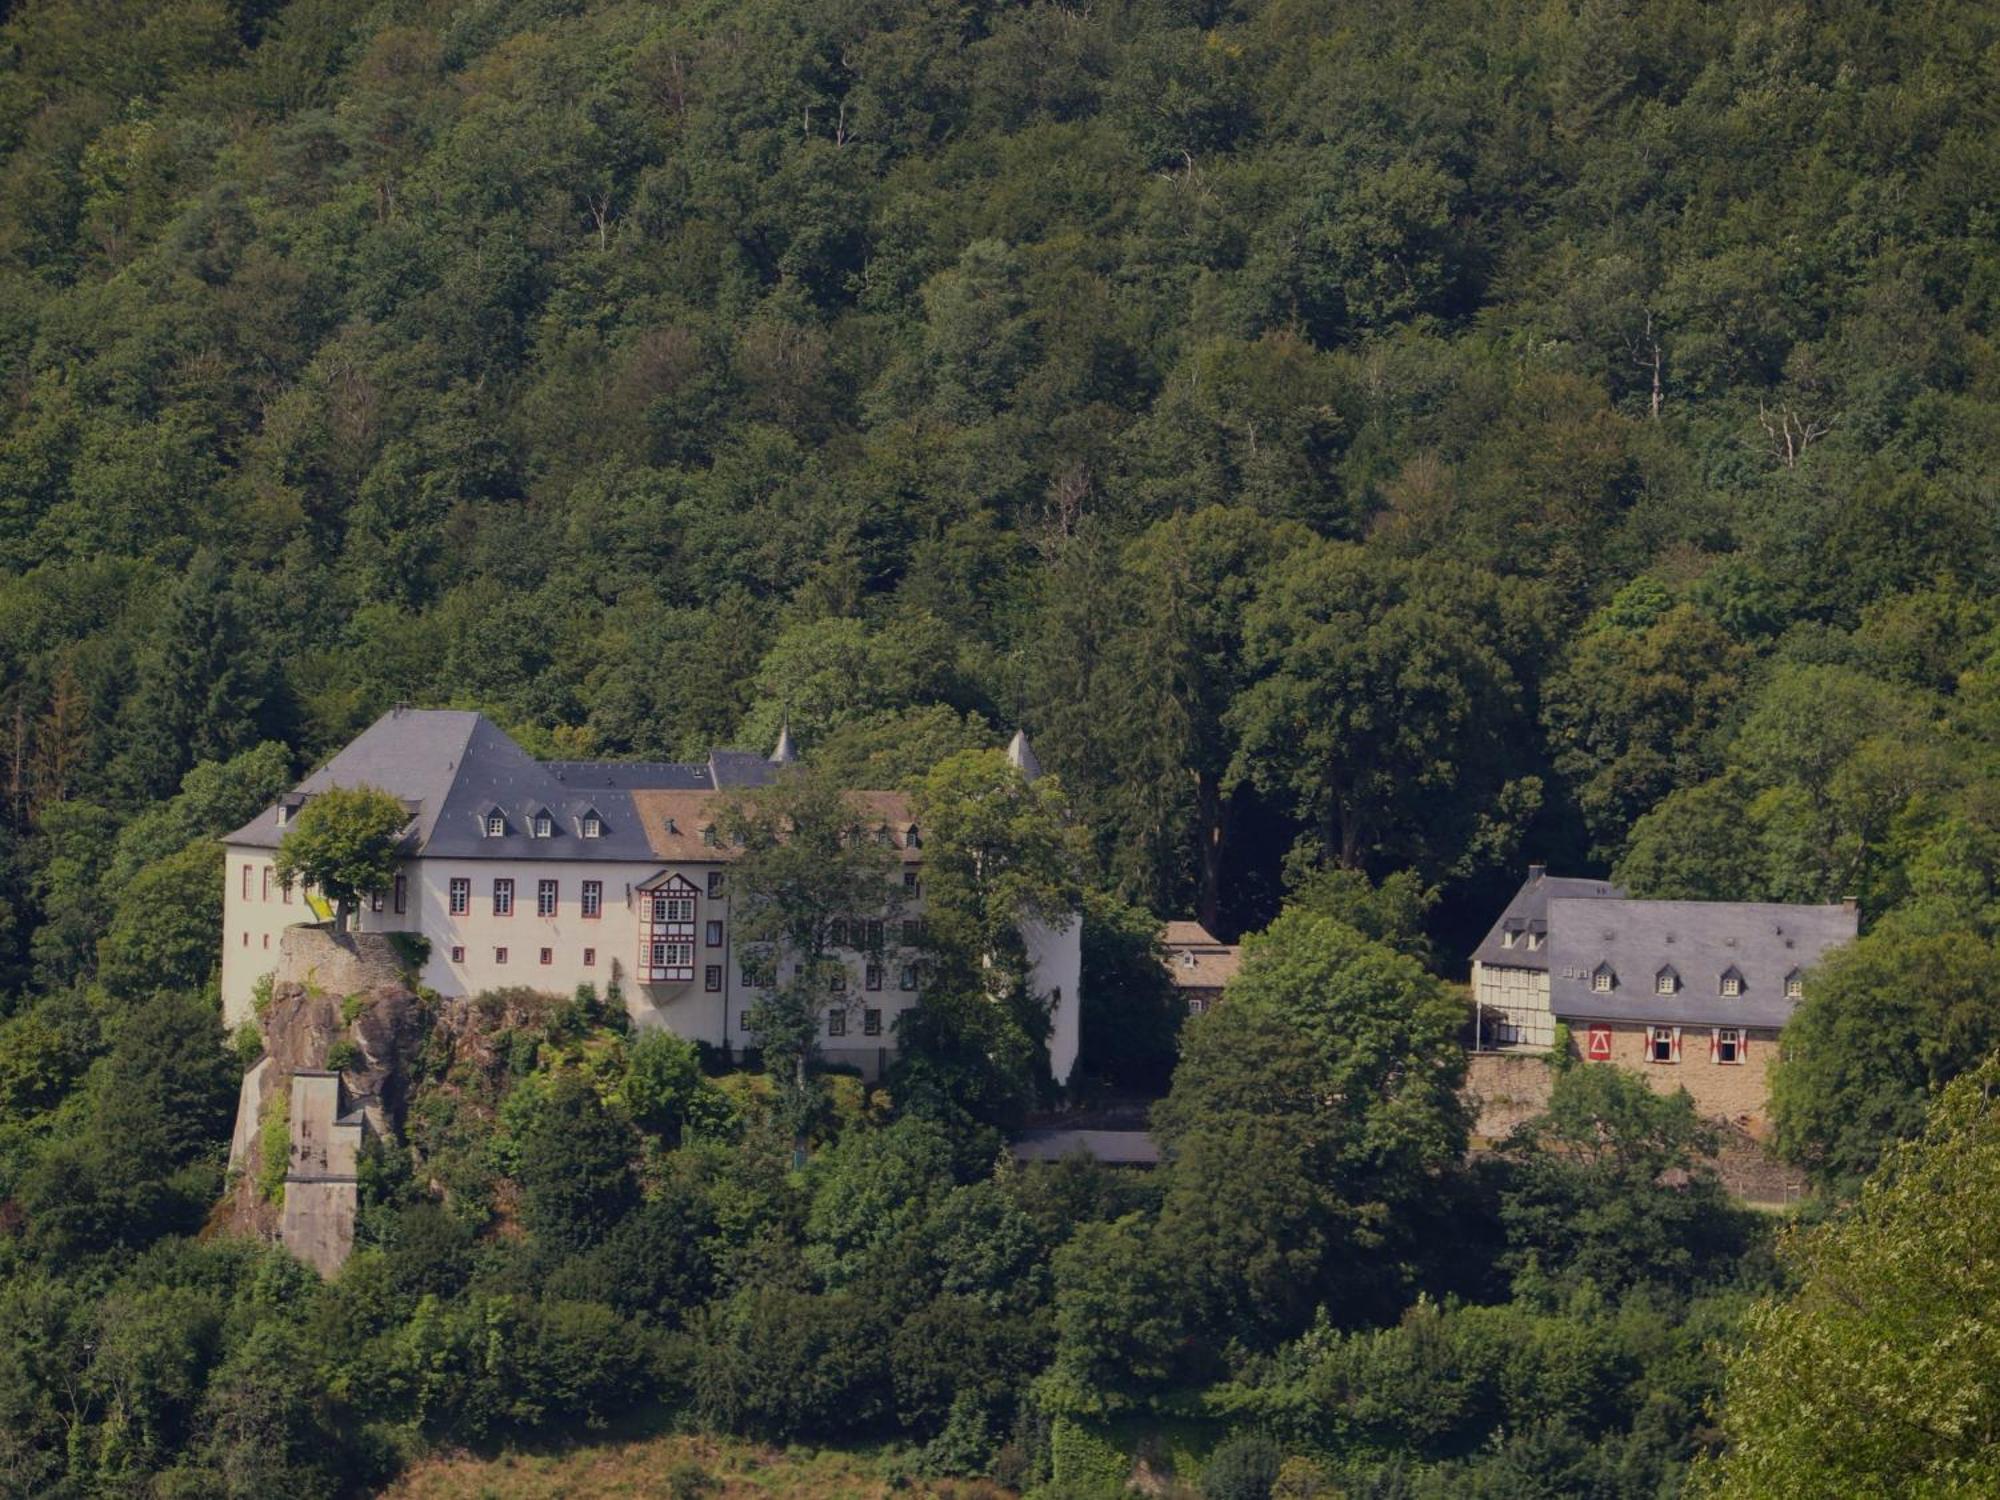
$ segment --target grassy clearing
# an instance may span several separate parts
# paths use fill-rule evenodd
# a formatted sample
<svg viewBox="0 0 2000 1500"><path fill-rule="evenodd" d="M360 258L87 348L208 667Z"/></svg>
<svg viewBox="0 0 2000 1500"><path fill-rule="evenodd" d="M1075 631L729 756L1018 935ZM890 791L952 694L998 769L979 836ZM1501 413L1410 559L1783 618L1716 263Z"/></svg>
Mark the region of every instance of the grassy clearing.
<svg viewBox="0 0 2000 1500"><path fill-rule="evenodd" d="M383 1500L639 1500L883 1500L891 1494L947 1500L1011 1500L1011 1493L982 1481L909 1481L893 1492L874 1453L769 1447L730 1439L659 1433L630 1437L612 1436L591 1445L548 1451L505 1451L491 1456L441 1455L417 1463L385 1493Z"/></svg>

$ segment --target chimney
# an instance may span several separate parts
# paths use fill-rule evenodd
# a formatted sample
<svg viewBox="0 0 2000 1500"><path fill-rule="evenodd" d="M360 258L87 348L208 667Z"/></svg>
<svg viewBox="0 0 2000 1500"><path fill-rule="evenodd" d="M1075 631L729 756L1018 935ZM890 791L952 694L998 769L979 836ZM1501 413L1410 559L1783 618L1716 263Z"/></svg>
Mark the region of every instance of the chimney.
<svg viewBox="0 0 2000 1500"><path fill-rule="evenodd" d="M1527 868L1528 882L1533 883L1538 882L1546 876L1546 865L1538 863L1531 863Z"/></svg>
<svg viewBox="0 0 2000 1500"><path fill-rule="evenodd" d="M1841 905L1844 911L1858 915L1858 896L1849 895L1842 898Z"/></svg>

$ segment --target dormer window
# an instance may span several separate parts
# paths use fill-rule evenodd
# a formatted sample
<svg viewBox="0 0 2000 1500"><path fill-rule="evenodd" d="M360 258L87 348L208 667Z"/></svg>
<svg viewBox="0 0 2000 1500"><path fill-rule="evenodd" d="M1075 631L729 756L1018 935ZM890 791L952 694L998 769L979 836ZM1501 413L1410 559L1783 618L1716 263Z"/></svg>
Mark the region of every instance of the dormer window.
<svg viewBox="0 0 2000 1500"><path fill-rule="evenodd" d="M1599 993L1609 993L1615 988L1615 973L1608 964L1600 964L1593 973L1591 979L1593 991Z"/></svg>
<svg viewBox="0 0 2000 1500"><path fill-rule="evenodd" d="M1733 998L1741 995L1743 990L1743 981L1740 971L1733 966L1723 971L1720 981L1720 992L1723 997Z"/></svg>
<svg viewBox="0 0 2000 1500"><path fill-rule="evenodd" d="M486 815L485 824L485 833L487 837L501 837L506 834L507 828L505 816L499 809L493 809Z"/></svg>
<svg viewBox="0 0 2000 1500"><path fill-rule="evenodd" d="M710 847L716 847L718 843L718 836L716 828L711 824L704 824L701 829L701 840L704 845Z"/></svg>
<svg viewBox="0 0 2000 1500"><path fill-rule="evenodd" d="M1664 967L1656 974L1656 995L1669 996L1676 994L1681 986L1677 972L1670 967Z"/></svg>
<svg viewBox="0 0 2000 1500"><path fill-rule="evenodd" d="M894 847L894 840L892 832L887 825L881 825L876 832L876 840L878 844L887 847Z"/></svg>
<svg viewBox="0 0 2000 1500"><path fill-rule="evenodd" d="M286 805L280 802L275 809L277 824L282 827L289 824L291 816L291 809Z"/></svg>
<svg viewBox="0 0 2000 1500"><path fill-rule="evenodd" d="M1789 1000L1803 999L1803 979L1802 972L1795 968L1786 975L1784 982L1784 996Z"/></svg>
<svg viewBox="0 0 2000 1500"><path fill-rule="evenodd" d="M905 829L905 847L913 849L922 847L919 826L913 823Z"/></svg>
<svg viewBox="0 0 2000 1500"><path fill-rule="evenodd" d="M1541 951L1545 945L1547 934L1537 931L1530 931L1527 936L1527 945L1530 951Z"/></svg>
<svg viewBox="0 0 2000 1500"><path fill-rule="evenodd" d="M548 838L553 835L554 827L554 822L550 813L545 810L536 814L533 820L533 836L537 838Z"/></svg>
<svg viewBox="0 0 2000 1500"><path fill-rule="evenodd" d="M602 820L594 810L585 812L581 820L581 836L590 839L599 838L602 834Z"/></svg>
<svg viewBox="0 0 2000 1500"><path fill-rule="evenodd" d="M1519 934L1511 930L1503 931L1501 940L1503 949L1513 949L1516 945Z"/></svg>

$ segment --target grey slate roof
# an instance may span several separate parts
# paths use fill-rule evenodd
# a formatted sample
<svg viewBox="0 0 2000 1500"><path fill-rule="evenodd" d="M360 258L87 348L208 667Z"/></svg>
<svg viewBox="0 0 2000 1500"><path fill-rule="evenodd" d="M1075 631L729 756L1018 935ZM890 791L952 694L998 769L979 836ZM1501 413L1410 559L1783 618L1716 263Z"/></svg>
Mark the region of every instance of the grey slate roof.
<svg viewBox="0 0 2000 1500"><path fill-rule="evenodd" d="M1623 897L1622 889L1606 881L1583 878L1549 876L1543 866L1531 864L1526 880L1471 956L1476 963L1542 971L1550 967L1550 946L1546 943L1538 952L1520 942L1512 949L1505 947L1502 939L1507 931L1549 933L1549 905L1552 899L1609 899Z"/></svg>
<svg viewBox="0 0 2000 1500"><path fill-rule="evenodd" d="M1799 1002L1785 998L1786 976L1812 968L1828 951L1855 938L1859 914L1850 906L1558 898L1548 902L1551 1007L1560 1019L1781 1028ZM1656 994L1656 977L1665 966L1674 969L1680 984L1673 996ZM1594 991L1591 976L1607 964L1616 978L1609 994ZM1739 996L1721 994L1724 972L1733 969L1742 976Z"/></svg>
<svg viewBox="0 0 2000 1500"><path fill-rule="evenodd" d="M629 794L633 785L690 785L709 785L707 767L564 762L540 764L481 714L450 710L394 710L379 719L280 802L295 808L301 798L333 787L374 786L404 800L415 811L406 852L436 857L652 860L652 853ZM274 806L226 838L228 844L275 848L282 834ZM485 819L496 810L505 818L507 831L498 837L485 834ZM594 812L601 821L601 837L585 839L580 831L586 814ZM545 811L551 816L552 837L533 837L534 817Z"/></svg>

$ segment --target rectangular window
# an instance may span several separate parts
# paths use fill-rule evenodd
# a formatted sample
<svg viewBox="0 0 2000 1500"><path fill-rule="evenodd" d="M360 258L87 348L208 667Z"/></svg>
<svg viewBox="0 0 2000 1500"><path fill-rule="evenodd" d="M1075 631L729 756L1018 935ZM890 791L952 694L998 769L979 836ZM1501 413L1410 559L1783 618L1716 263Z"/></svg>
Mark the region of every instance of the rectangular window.
<svg viewBox="0 0 2000 1500"><path fill-rule="evenodd" d="M1679 1063L1680 1059L1680 1028L1669 1026L1650 1026L1648 1030L1648 1061L1663 1064Z"/></svg>
<svg viewBox="0 0 2000 1500"><path fill-rule="evenodd" d="M907 891L916 892L919 888L917 872L909 871L903 873L903 885Z"/></svg>
<svg viewBox="0 0 2000 1500"><path fill-rule="evenodd" d="M691 923L694 918L694 899L688 896L655 893L652 900L653 913L652 920L657 923Z"/></svg>
<svg viewBox="0 0 2000 1500"><path fill-rule="evenodd" d="M252 881L252 867L249 863L241 867L241 898L245 901L250 900Z"/></svg>
<svg viewBox="0 0 2000 1500"><path fill-rule="evenodd" d="M582 917L586 919L597 919L601 917L602 903L602 882L598 880L587 880L582 883L580 908Z"/></svg>
<svg viewBox="0 0 2000 1500"><path fill-rule="evenodd" d="M706 879L707 895L712 899L718 898L722 895L724 878L722 871L708 871Z"/></svg>
<svg viewBox="0 0 2000 1500"><path fill-rule="evenodd" d="M1611 991L1613 986L1611 973L1607 970L1600 970L1593 975L1592 982L1593 991L1600 993L1607 993Z"/></svg>
<svg viewBox="0 0 2000 1500"><path fill-rule="evenodd" d="M711 920L706 923L705 930L706 935L705 940L707 946L712 948L722 946L723 940L723 922L716 920Z"/></svg>
<svg viewBox="0 0 2000 1500"><path fill-rule="evenodd" d="M265 933L262 937L262 947L267 951L270 946L270 933Z"/></svg>
<svg viewBox="0 0 2000 1500"><path fill-rule="evenodd" d="M539 962L543 965L550 965L553 961L553 948L543 947L539 951Z"/></svg>
<svg viewBox="0 0 2000 1500"><path fill-rule="evenodd" d="M864 1010L864 1034L868 1036L880 1036L882 1032L882 1011L878 1008L869 1008Z"/></svg>
<svg viewBox="0 0 2000 1500"><path fill-rule="evenodd" d="M553 917L557 915L559 894L558 880L544 879L537 882L537 914L541 917Z"/></svg>
<svg viewBox="0 0 2000 1500"><path fill-rule="evenodd" d="M261 873L260 899L268 902L270 898L271 868L266 865Z"/></svg>
<svg viewBox="0 0 2000 1500"><path fill-rule="evenodd" d="M1741 981L1737 976L1731 975L1723 978L1721 985L1721 993L1726 997L1737 997L1741 991Z"/></svg>
<svg viewBox="0 0 2000 1500"><path fill-rule="evenodd" d="M827 1033L829 1037L843 1037L846 1033L847 1016L844 1009L837 1007L827 1010Z"/></svg>
<svg viewBox="0 0 2000 1500"><path fill-rule="evenodd" d="M652 968L679 968L691 966L693 960L693 944L684 940L654 940L650 946Z"/></svg>
<svg viewBox="0 0 2000 1500"><path fill-rule="evenodd" d="M470 890L470 878L451 878L449 885L449 913L455 916L467 914L469 910Z"/></svg>
<svg viewBox="0 0 2000 1500"><path fill-rule="evenodd" d="M866 946L869 951L880 952L885 940L885 923L879 919L872 919L866 923Z"/></svg>
<svg viewBox="0 0 2000 1500"><path fill-rule="evenodd" d="M877 962L869 962L865 968L865 988L869 991L878 991L882 989L883 976L882 965Z"/></svg>
<svg viewBox="0 0 2000 1500"><path fill-rule="evenodd" d="M718 964L705 965L704 974L704 982L705 990L709 992L720 992L723 984L723 967Z"/></svg>
<svg viewBox="0 0 2000 1500"><path fill-rule="evenodd" d="M1676 981L1673 975L1662 972L1656 979L1656 994L1667 996L1674 994L1676 989Z"/></svg>
<svg viewBox="0 0 2000 1500"><path fill-rule="evenodd" d="M917 987L916 968L912 965L903 965L899 972L899 989L903 991L914 991Z"/></svg>
<svg viewBox="0 0 2000 1500"><path fill-rule="evenodd" d="M587 947L583 951L583 965L587 967L594 967L596 958L596 949Z"/></svg>
<svg viewBox="0 0 2000 1500"><path fill-rule="evenodd" d="M396 914L405 914L407 910L407 878L402 875L396 875L393 882L393 906Z"/></svg>
<svg viewBox="0 0 2000 1500"><path fill-rule="evenodd" d="M1539 951L1544 947L1546 934L1538 932L1531 932L1528 936L1528 946L1531 951Z"/></svg>
<svg viewBox="0 0 2000 1500"><path fill-rule="evenodd" d="M848 974L844 965L834 969L829 976L829 990L836 993L844 993L848 986Z"/></svg>
<svg viewBox="0 0 2000 1500"><path fill-rule="evenodd" d="M503 965L507 963L508 957L508 949L505 947L496 947L494 951L494 962L499 965Z"/></svg>
<svg viewBox="0 0 2000 1500"><path fill-rule="evenodd" d="M288 905L292 903L293 895L291 882L286 882L281 885L281 902Z"/></svg>
<svg viewBox="0 0 2000 1500"><path fill-rule="evenodd" d="M465 960L465 948L461 946L453 946L450 950L450 959L453 964L463 964Z"/></svg>
<svg viewBox="0 0 2000 1500"><path fill-rule="evenodd" d="M902 923L902 941L905 946L914 947L920 945L922 940L922 927L920 919L914 918L905 918Z"/></svg>
<svg viewBox="0 0 2000 1500"><path fill-rule="evenodd" d="M496 878L493 883L492 902L492 912L495 917L511 917L514 906L514 880L510 878Z"/></svg>
<svg viewBox="0 0 2000 1500"><path fill-rule="evenodd" d="M1739 1028L1715 1028L1712 1037L1712 1061L1724 1065L1735 1065L1744 1062L1746 1049L1743 1031Z"/></svg>
<svg viewBox="0 0 2000 1500"><path fill-rule="evenodd" d="M757 982L753 974L753 964L747 959L739 963L739 984L746 988L753 988L757 986Z"/></svg>
<svg viewBox="0 0 2000 1500"><path fill-rule="evenodd" d="M372 894L369 899L369 908L371 912L378 913L382 912L384 908L383 896L377 892Z"/></svg>
<svg viewBox="0 0 2000 1500"><path fill-rule="evenodd" d="M249 933L245 930L241 935L241 945L247 948L249 945Z"/></svg>

